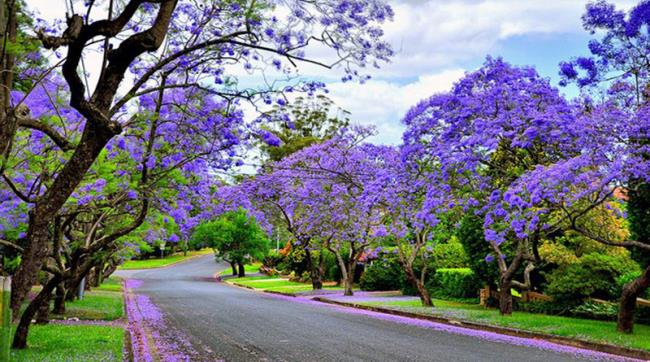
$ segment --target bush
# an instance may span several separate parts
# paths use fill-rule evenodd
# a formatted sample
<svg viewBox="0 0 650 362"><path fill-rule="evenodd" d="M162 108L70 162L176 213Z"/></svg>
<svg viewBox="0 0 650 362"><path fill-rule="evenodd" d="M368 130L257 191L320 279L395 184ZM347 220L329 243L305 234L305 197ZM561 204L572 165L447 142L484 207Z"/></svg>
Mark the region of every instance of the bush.
<svg viewBox="0 0 650 362"><path fill-rule="evenodd" d="M486 285L495 286L499 276L498 266L495 262L489 263L485 261L485 257L493 252L492 248L488 242L484 239L483 226L483 219L472 212L468 212L463 217L457 230L457 237L469 259L469 266L477 276L482 287ZM504 245L503 251L508 255L510 255L508 248Z"/></svg>
<svg viewBox="0 0 650 362"><path fill-rule="evenodd" d="M623 270L638 269L638 266L630 265L629 260L622 257L607 255L596 253L591 253L579 258L577 263L571 264L557 269L548 275L548 279L549 283L546 292L557 300L575 301L577 303L588 297L610 300L616 300L619 296L619 289L617 281Z"/></svg>
<svg viewBox="0 0 650 362"><path fill-rule="evenodd" d="M433 293L431 294L447 297L460 298L472 298L477 296L480 288L480 283L473 271L469 268L443 268L436 270L436 271L433 277Z"/></svg>
<svg viewBox="0 0 650 362"><path fill-rule="evenodd" d="M435 268L464 268L469 267L469 259L462 244L457 239L453 238L449 242L436 245L433 249L433 257Z"/></svg>
<svg viewBox="0 0 650 362"><path fill-rule="evenodd" d="M371 291L384 290L397 290L401 288L403 277L401 267L395 258L386 258L384 259L375 261L371 265L367 266L365 271L361 277L360 284L361 290Z"/></svg>
<svg viewBox="0 0 650 362"><path fill-rule="evenodd" d="M616 280L617 288L616 294L620 296L622 292L623 287L628 283L641 276L641 271L631 271L633 272L628 272L619 276ZM640 298L650 299L650 288L644 294L639 296Z"/></svg>
<svg viewBox="0 0 650 362"><path fill-rule="evenodd" d="M613 303L599 303L591 301L587 301L579 305L570 309L571 314L574 316L583 318L603 320L607 320L611 321L616 320L618 311L617 305Z"/></svg>
<svg viewBox="0 0 650 362"><path fill-rule="evenodd" d="M275 268L277 269L280 264L284 261L284 256L278 251L273 249L268 252L268 254L264 257L263 261L263 265L269 268Z"/></svg>

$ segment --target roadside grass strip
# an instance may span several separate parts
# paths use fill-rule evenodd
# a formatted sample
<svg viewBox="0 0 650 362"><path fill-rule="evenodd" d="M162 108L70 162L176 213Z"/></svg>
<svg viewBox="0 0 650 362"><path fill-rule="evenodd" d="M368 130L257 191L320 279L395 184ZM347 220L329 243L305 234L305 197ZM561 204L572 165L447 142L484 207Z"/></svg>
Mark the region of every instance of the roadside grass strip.
<svg viewBox="0 0 650 362"><path fill-rule="evenodd" d="M92 325L71 325L51 323L47 325L31 325L28 340L28 348L24 350L11 350L11 361L44 362L93 362L98 361L113 362L122 361L124 329L118 326Z"/></svg>
<svg viewBox="0 0 650 362"><path fill-rule="evenodd" d="M520 312L514 312L512 316L501 316L498 310L485 308L475 304L435 299L433 308L423 307L418 297L378 297L369 295L355 296L351 297L335 296L327 296L327 299L375 307L380 307L424 315L441 317L453 320L465 321L542 333L600 343L612 344L623 347L650 351L650 326L636 323L633 335L628 335L617 332L615 322L603 321Z"/></svg>
<svg viewBox="0 0 650 362"><path fill-rule="evenodd" d="M211 254L214 252L210 249L204 249L197 251L191 251L184 255L184 253L177 253L166 257L162 259L131 260L127 261L121 266L118 268L121 270L130 270L149 269L165 267L199 256Z"/></svg>
<svg viewBox="0 0 650 362"><path fill-rule="evenodd" d="M93 289L95 291L102 291L121 292L122 290L122 281L121 279L117 277L112 276L108 278L103 280L102 284L100 286Z"/></svg>
<svg viewBox="0 0 650 362"><path fill-rule="evenodd" d="M474 329L410 317L401 316L351 307L326 303L307 297L293 297L276 294L268 294L269 298L279 299L294 303L307 304L322 308L329 308L345 313L364 316L398 323L405 324L452 334L477 338L487 341L534 348L572 355L579 358L586 358L591 360L625 362L638 361L642 360L621 356L603 352L556 343L542 339L521 337L503 334L495 332Z"/></svg>
<svg viewBox="0 0 650 362"><path fill-rule="evenodd" d="M312 292L312 285L309 283L304 283L292 281L276 276L249 276L251 277L235 278L228 279L227 282L252 288L263 291L287 293L295 293ZM342 288L337 286L333 283L324 283L323 289L328 290L342 290Z"/></svg>
<svg viewBox="0 0 650 362"><path fill-rule="evenodd" d="M98 320L111 321L119 319L124 316L124 310L123 297L121 293L112 291L108 291L94 290L95 291L86 292L83 300L77 300L66 303L66 311L65 315L53 315L54 318L77 318L81 320Z"/></svg>

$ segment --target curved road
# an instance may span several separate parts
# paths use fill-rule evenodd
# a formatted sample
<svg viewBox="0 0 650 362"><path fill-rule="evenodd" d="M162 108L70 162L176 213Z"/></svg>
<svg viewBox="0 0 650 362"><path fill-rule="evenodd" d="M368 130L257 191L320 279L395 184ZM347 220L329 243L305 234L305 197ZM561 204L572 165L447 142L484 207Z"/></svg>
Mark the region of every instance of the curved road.
<svg viewBox="0 0 650 362"><path fill-rule="evenodd" d="M142 280L142 285L135 291L148 296L163 312L166 322L185 335L193 347L202 356L191 358L199 360L256 361L260 360L277 361L543 361L547 362L577 360L578 356L539 348L492 341L488 339L442 331L405 318L386 318L374 313L362 313L352 309L332 306L303 299L268 295L217 283L211 278L216 272L227 268L226 264L215 264L212 256L208 255L166 268L143 271L121 271L117 275Z"/></svg>

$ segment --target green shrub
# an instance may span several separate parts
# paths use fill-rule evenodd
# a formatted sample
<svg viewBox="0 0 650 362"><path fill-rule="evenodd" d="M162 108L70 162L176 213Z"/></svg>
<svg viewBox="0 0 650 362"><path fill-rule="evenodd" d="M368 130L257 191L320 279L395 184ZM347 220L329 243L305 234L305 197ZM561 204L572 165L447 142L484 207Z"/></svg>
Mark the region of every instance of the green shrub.
<svg viewBox="0 0 650 362"><path fill-rule="evenodd" d="M402 280L403 278L401 268L396 258L386 258L375 261L370 265L366 267L366 269L361 277L360 284L361 290L371 291L384 290L399 290L402 286Z"/></svg>
<svg viewBox="0 0 650 362"><path fill-rule="evenodd" d="M558 302L533 301L525 302L517 301L515 298L515 306L516 310L523 311L531 313L546 314L551 315L571 315L570 311L572 307L575 307L575 304L567 305L566 303Z"/></svg>
<svg viewBox="0 0 650 362"><path fill-rule="evenodd" d="M284 256L278 251L274 249L271 249L264 258L263 261L263 265L270 268L278 268L278 267L284 260Z"/></svg>
<svg viewBox="0 0 650 362"><path fill-rule="evenodd" d="M481 288L480 283L473 271L469 268L440 268L442 269L437 269L433 277L433 294L442 296L458 298L472 298L477 296L480 288Z"/></svg>
<svg viewBox="0 0 650 362"><path fill-rule="evenodd" d="M484 238L483 223L483 219L470 211L464 215L456 232L457 237L469 259L469 266L477 276L480 281L481 287L487 285L495 287L500 274L496 262L489 263L485 261L487 255L493 253L492 247ZM510 253L508 246L504 244L502 251L509 257Z"/></svg>
<svg viewBox="0 0 650 362"><path fill-rule="evenodd" d="M618 311L618 306L614 303L599 303L591 301L587 301L579 305L570 309L571 314L574 316L583 318L603 320L616 320Z"/></svg>
<svg viewBox="0 0 650 362"><path fill-rule="evenodd" d="M622 292L623 287L628 283L641 276L641 271L631 271L633 272L628 272L619 276L616 280L617 286L617 290L616 294L620 296ZM650 299L650 288L644 294L640 296L641 298Z"/></svg>
<svg viewBox="0 0 650 362"><path fill-rule="evenodd" d="M436 245L433 249L433 261L436 268L464 268L469 267L469 259L462 244L455 238L452 238L449 242Z"/></svg>
<svg viewBox="0 0 650 362"><path fill-rule="evenodd" d="M574 301L577 303L585 298L590 297L608 300L614 300L618 298L619 294L619 289L617 281L623 271L638 269L638 265L630 265L629 259L617 256L606 255L597 253L592 253L583 256L575 263L557 269L548 275L548 285L545 292L558 300Z"/></svg>

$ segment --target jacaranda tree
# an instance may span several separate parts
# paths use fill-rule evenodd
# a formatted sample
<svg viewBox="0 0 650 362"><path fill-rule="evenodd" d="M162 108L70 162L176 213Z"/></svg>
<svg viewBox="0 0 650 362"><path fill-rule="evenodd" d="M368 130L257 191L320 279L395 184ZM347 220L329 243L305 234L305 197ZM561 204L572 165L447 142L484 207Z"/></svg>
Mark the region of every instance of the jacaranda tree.
<svg viewBox="0 0 650 362"><path fill-rule="evenodd" d="M273 103L282 92L303 91L312 92L322 85L317 82L292 82L290 77L278 86L255 89L240 89L231 69L238 66L252 72L268 66L292 73L292 67L304 61L328 67L337 64L345 70L345 81L363 77L354 68L374 65L389 58L392 52L383 40L379 25L393 16L390 7L380 1L330 1L317 3L300 1L225 3L166 0L158 1L134 0L118 4L110 1L73 2L73 7L81 8L86 17L75 12L67 20L65 29L48 26L37 33L45 49L68 49L61 70L69 92L69 115L79 118L79 137L73 140L59 128L51 127L43 134L57 144L65 145L69 150L58 160L59 168L49 176L49 186L34 198L27 201L29 212L21 263L13 278L12 305L16 311L41 270L52 247L50 229L61 210L108 144L131 125L135 106L147 101L145 97L158 94L162 89L199 90L227 101L230 107L237 107L238 100ZM105 55L100 68L91 70L98 80L94 88L90 88L80 67L83 57L92 49L97 49ZM306 57L306 51L317 44L334 50L335 59L330 63ZM133 230L136 222L114 231L107 239L118 238ZM138 200L143 210L151 201L145 193L138 193ZM46 129L44 120L34 119L37 124L29 129ZM24 340L19 339L13 344L19 348L25 348ZM273 14L279 9L286 10L281 18ZM192 119L186 119L187 128L192 127ZM129 78L130 86L119 88ZM67 124L67 117L61 117L60 123ZM6 135L13 139L16 132Z"/></svg>

